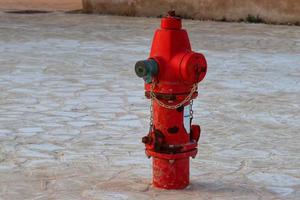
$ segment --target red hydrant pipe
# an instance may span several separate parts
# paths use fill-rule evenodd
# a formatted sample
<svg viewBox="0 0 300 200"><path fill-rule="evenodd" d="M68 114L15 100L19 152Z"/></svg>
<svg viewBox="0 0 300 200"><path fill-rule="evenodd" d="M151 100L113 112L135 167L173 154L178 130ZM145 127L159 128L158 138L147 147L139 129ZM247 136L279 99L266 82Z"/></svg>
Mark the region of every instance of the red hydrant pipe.
<svg viewBox="0 0 300 200"><path fill-rule="evenodd" d="M151 108L150 129L148 135L143 137L142 141L146 147L145 151L147 156L153 158L153 186L168 189L182 189L189 185L189 157L195 158L197 151L197 143L199 139L201 130L199 125L192 125L193 112L192 107L193 100L197 97L198 83L205 77L207 70L207 65L205 57L201 54L192 51L187 32L182 28L181 19L175 16L175 12L169 12L169 14L161 20L161 28L156 31L153 39L150 56L147 60L138 61L135 66L135 70L137 75L145 80L145 94L147 98L151 99Z"/></svg>

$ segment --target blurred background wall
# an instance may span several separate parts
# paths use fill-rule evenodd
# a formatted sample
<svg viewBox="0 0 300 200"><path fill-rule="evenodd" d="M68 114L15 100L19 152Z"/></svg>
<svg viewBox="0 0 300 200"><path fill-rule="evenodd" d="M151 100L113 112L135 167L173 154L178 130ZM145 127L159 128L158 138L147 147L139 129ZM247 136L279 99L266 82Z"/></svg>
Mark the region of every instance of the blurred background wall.
<svg viewBox="0 0 300 200"><path fill-rule="evenodd" d="M81 9L82 7L82 0L0 0L0 9L3 10L36 10L55 11L59 11L74 10Z"/></svg>
<svg viewBox="0 0 300 200"><path fill-rule="evenodd" d="M134 16L160 16L170 9L175 9L177 14L183 17L187 18L209 20L234 21L249 20L261 20L270 23L300 23L300 0L82 0L83 4L83 8L85 12L91 13L112 14Z"/></svg>
<svg viewBox="0 0 300 200"><path fill-rule="evenodd" d="M208 20L233 21L247 21L273 23L296 24L300 25L300 0L0 0L0 10L49 10L53 11L68 10L77 10L83 8L84 12L89 13L110 14L132 16L144 16L159 17L163 15L170 9L175 9L177 14L186 18Z"/></svg>

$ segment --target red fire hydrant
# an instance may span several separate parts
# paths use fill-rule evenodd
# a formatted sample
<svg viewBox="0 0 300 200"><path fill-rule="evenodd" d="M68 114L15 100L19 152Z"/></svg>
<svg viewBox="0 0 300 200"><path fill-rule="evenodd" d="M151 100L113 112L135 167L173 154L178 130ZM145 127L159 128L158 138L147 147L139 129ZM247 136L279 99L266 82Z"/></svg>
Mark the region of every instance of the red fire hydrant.
<svg viewBox="0 0 300 200"><path fill-rule="evenodd" d="M195 158L197 151L197 145L200 135L200 125L191 125L193 116L192 103L198 94L197 89L197 84L205 77L207 69L207 64L204 55L192 51L187 33L182 27L181 19L175 16L175 11L170 11L166 17L162 18L161 23L161 28L156 31L153 40L150 56L147 60L138 61L135 66L135 71L138 76L143 78L145 82L145 94L147 98L151 99L151 106L150 129L148 135L142 138L142 141L146 147L145 151L148 158L153 157L153 186L168 189L182 189L189 185L189 157Z"/></svg>

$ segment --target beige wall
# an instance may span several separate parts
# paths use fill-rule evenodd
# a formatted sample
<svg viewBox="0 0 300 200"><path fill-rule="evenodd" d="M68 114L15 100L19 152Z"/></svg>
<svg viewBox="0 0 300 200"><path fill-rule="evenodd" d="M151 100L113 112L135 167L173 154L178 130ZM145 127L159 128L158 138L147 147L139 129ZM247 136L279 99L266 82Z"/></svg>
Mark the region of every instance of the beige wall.
<svg viewBox="0 0 300 200"><path fill-rule="evenodd" d="M61 11L72 10L81 9L82 7L82 0L0 0L0 10L36 10L57 11Z"/></svg>
<svg viewBox="0 0 300 200"><path fill-rule="evenodd" d="M240 19L244 19L249 15L256 16L258 15L267 22L278 23L300 23L300 0L83 0L83 5L84 11L89 12L108 14L112 14L136 16L160 16L166 13L167 10L174 8L179 15L189 18L200 19L212 19L219 20L224 19L236 21Z"/></svg>

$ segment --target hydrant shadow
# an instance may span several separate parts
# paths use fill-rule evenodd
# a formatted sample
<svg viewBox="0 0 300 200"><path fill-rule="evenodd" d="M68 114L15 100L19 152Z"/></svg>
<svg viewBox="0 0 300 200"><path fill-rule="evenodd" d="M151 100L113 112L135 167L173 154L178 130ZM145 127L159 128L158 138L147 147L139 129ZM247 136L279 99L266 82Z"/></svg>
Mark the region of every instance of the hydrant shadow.
<svg viewBox="0 0 300 200"><path fill-rule="evenodd" d="M197 182L193 181L195 182L191 182L188 188L186 188L186 191L196 192L197 193L209 196L215 196L230 197L235 196L256 197L275 197L276 195L265 188L254 186L256 185L244 184L229 182L224 182L220 181L214 182Z"/></svg>

